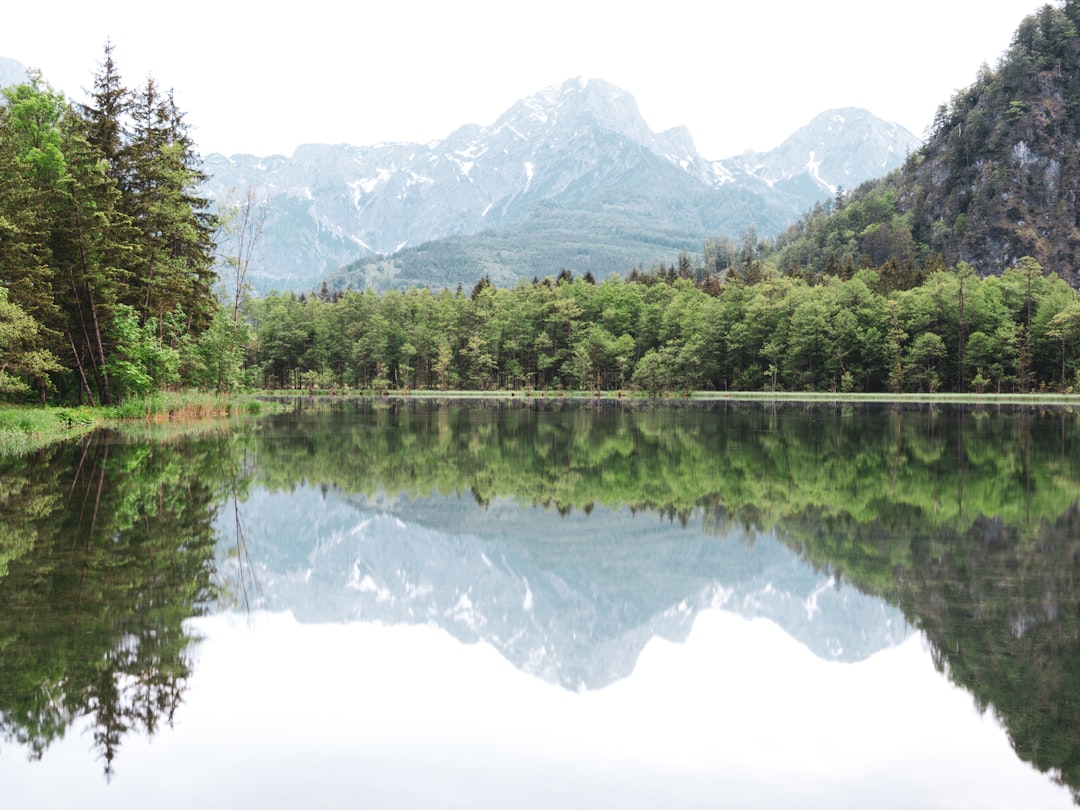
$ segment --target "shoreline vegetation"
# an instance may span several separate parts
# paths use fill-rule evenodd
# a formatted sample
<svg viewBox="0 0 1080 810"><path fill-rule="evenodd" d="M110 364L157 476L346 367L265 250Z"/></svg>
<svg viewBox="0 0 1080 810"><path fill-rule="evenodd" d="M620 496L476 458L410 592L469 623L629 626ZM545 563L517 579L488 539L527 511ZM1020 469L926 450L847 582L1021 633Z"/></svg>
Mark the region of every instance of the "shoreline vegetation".
<svg viewBox="0 0 1080 810"><path fill-rule="evenodd" d="M248 396L267 402L309 402L314 404L340 402L403 402L414 400L439 402L472 401L570 402L583 403L602 401L655 406L666 406L689 402L720 402L820 404L845 403L938 405L944 404L985 405L1080 406L1080 393L959 393L911 394L846 392L686 391L658 394L641 391L538 391L526 389L496 390L390 390L383 392L356 390L319 390L311 391L282 389L251 392Z"/></svg>
<svg viewBox="0 0 1080 810"><path fill-rule="evenodd" d="M600 278L563 267L556 275L499 288L484 274L471 290L436 286L384 291L343 289L252 295L246 275L266 212L254 194L217 200L202 195L203 169L182 113L151 79L136 89L125 88L107 43L86 104L71 104L38 74L0 94L0 268L0 399L102 407L101 418L147 418L188 409L153 406L154 392L195 391L229 393L268 389L402 392L402 396L473 396L466 391L500 391L507 399L578 398L609 390L645 400L737 399L855 401L899 401L954 392L976 402L991 391L1005 396L1080 392L1080 291L1027 255L999 274L935 254L894 261L886 238L881 250L834 257L817 270L807 256L781 265L777 245L748 234L740 249L730 239L705 242L700 257L683 254L675 264ZM17 433L49 433L55 428L10 416ZM885 235L865 209L852 233ZM64 431L76 430L78 408L68 408L55 420ZM845 198L837 201L846 222L868 206ZM219 256L219 243L231 234L236 255ZM220 406L198 404L192 416Z"/></svg>
<svg viewBox="0 0 1080 810"><path fill-rule="evenodd" d="M127 426L142 422L156 425L207 423L243 414L255 416L263 412L295 407L322 407L339 404L399 405L414 402L443 404L466 403L545 408L566 405L602 405L632 408L672 408L723 403L813 405L981 406L1080 407L1080 394L1037 393L1025 394L926 394L691 391L666 395L618 391L549 391L515 390L475 391L407 390L377 392L358 390L268 390L226 395L196 391L178 392L159 392L112 407L65 407L0 404L0 456L24 454L63 441L78 438L96 429Z"/></svg>
<svg viewBox="0 0 1080 810"><path fill-rule="evenodd" d="M241 413L254 414L260 413L266 405L251 394L225 395L198 391L176 392L165 391L129 400L118 406L95 406L56 407L52 406L0 404L0 457L27 453L59 442L78 438L93 430L140 422L164 424L191 423L227 418Z"/></svg>

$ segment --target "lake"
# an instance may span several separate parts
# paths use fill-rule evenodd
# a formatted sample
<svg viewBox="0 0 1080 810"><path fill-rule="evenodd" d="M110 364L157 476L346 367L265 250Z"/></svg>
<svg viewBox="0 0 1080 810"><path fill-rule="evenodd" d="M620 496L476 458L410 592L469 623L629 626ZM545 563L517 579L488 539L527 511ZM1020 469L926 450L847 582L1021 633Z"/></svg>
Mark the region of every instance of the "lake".
<svg viewBox="0 0 1080 810"><path fill-rule="evenodd" d="M23 457L0 459L0 783L5 807L479 807L1048 808L1073 806L1080 782L1080 415L1069 408L689 403L434 402L369 400L295 409L250 420L178 429L150 426L98 433Z"/></svg>

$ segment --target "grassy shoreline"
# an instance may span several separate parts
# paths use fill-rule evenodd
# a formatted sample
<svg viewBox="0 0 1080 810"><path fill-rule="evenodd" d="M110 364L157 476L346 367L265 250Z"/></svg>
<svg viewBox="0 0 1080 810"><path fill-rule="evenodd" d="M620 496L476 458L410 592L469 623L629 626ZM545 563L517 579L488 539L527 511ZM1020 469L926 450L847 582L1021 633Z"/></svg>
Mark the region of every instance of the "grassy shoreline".
<svg viewBox="0 0 1080 810"><path fill-rule="evenodd" d="M44 406L19 406L5 405L0 407L0 456L24 454L60 441L76 438L100 426L92 408L71 408Z"/></svg>
<svg viewBox="0 0 1080 810"><path fill-rule="evenodd" d="M0 405L0 456L24 454L58 442L77 438L97 428L122 426L138 422L157 424L198 421L223 418L240 413L257 413L266 406L249 394L228 396L194 391L182 392L160 392L116 406L91 407L87 406L63 407L32 405Z"/></svg>

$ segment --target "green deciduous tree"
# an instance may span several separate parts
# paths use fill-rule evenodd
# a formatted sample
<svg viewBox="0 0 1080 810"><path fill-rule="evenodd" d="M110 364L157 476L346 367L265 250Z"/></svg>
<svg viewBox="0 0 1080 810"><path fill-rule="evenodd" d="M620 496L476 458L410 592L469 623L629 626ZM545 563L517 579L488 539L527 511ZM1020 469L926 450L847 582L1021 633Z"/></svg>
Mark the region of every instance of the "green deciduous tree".
<svg viewBox="0 0 1080 810"><path fill-rule="evenodd" d="M164 343L155 318L149 318L141 326L133 308L125 303L116 307L112 336L114 348L109 360L109 369L121 397L128 395L141 396L153 391L178 382L179 352Z"/></svg>

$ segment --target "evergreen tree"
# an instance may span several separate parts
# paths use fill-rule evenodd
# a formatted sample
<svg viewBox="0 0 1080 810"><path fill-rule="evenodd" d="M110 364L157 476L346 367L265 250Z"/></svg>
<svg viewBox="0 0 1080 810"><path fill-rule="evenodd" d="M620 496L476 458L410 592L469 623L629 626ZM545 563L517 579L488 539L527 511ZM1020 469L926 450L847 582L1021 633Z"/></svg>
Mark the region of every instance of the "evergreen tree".
<svg viewBox="0 0 1080 810"><path fill-rule="evenodd" d="M119 173L121 154L127 137L125 121L131 107L131 96L129 90L124 86L112 57L113 49L111 41L107 41L103 58L94 77L94 87L87 104L77 106L79 114L87 123L87 141L97 149L108 163L114 176Z"/></svg>
<svg viewBox="0 0 1080 810"><path fill-rule="evenodd" d="M166 314L181 306L192 321L188 325L198 331L208 325L215 307L212 293L214 216L209 212L209 200L198 196L198 188L205 177L199 168L199 159L171 93L162 95L150 77L135 95L133 103L131 136L123 151L125 209L141 233L140 242L132 258L133 281L131 302L144 320L153 316L161 325Z"/></svg>
<svg viewBox="0 0 1080 810"><path fill-rule="evenodd" d="M58 349L60 334L57 330L59 313L53 291L54 281L48 245L48 215L46 207L46 196L33 180L33 168L20 159L20 151L6 106L0 106L0 285L13 306L18 306L37 326L35 333L38 348L54 352ZM46 378L40 381L42 396L50 383Z"/></svg>
<svg viewBox="0 0 1080 810"><path fill-rule="evenodd" d="M212 320L216 305L212 295L215 218L198 190L203 180L199 158L171 93L162 95L151 78L136 95L124 88L108 42L87 103L73 107L35 72L26 83L5 89L0 107L0 281L8 301L35 322L35 349L60 357L65 367L37 363L33 378L43 394L59 380L61 393L96 403L111 403L118 393L110 383L110 372L124 367L122 359L146 353L146 325L153 324L160 348L175 350L196 338ZM172 375L156 373L150 380L158 386Z"/></svg>

